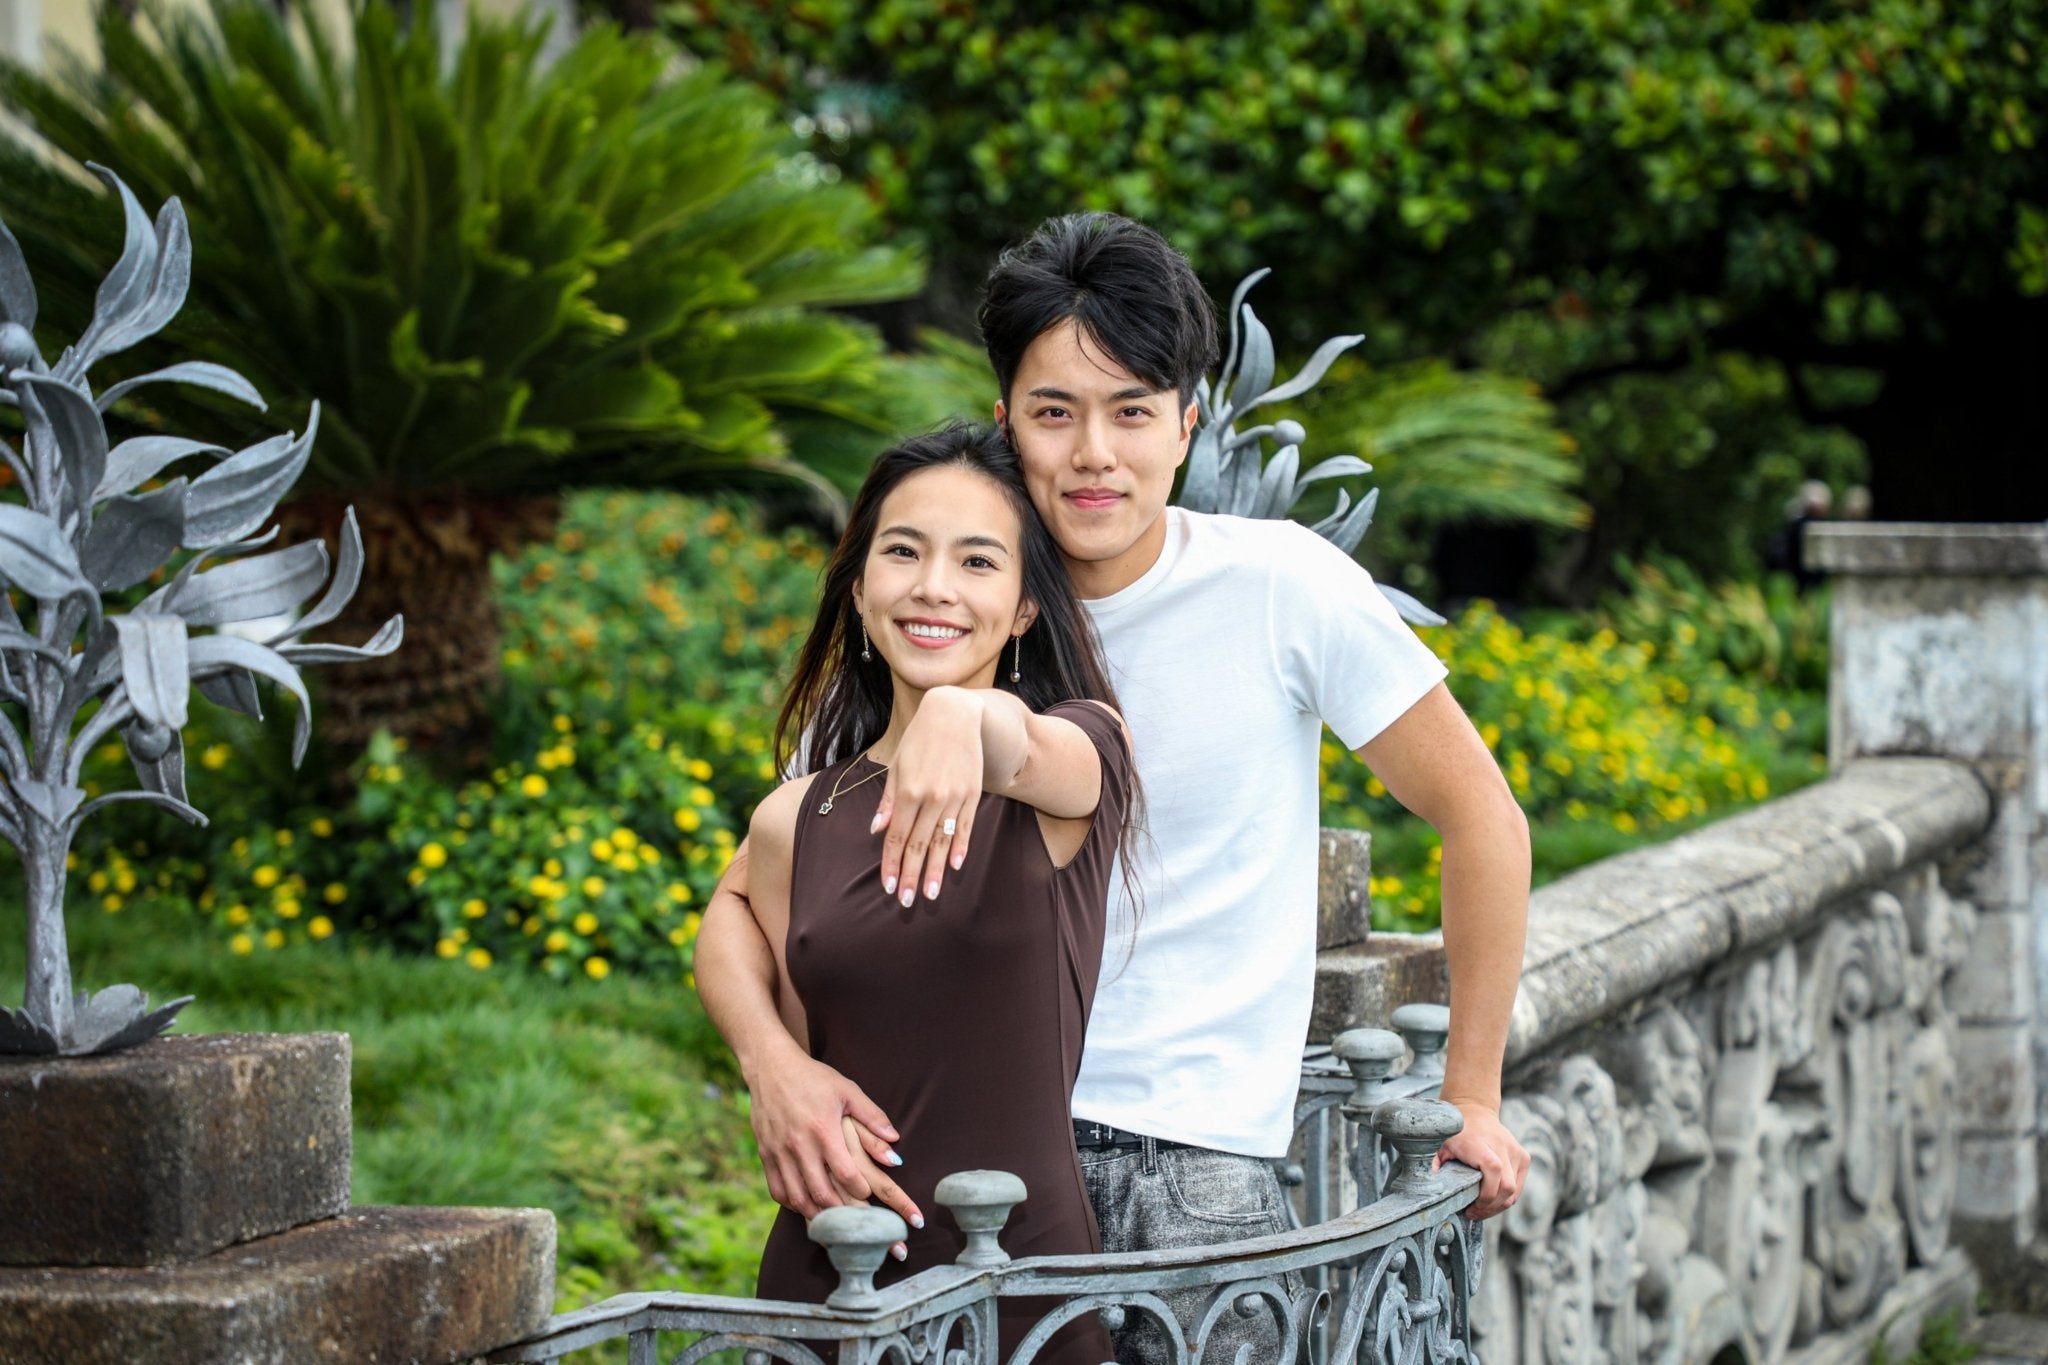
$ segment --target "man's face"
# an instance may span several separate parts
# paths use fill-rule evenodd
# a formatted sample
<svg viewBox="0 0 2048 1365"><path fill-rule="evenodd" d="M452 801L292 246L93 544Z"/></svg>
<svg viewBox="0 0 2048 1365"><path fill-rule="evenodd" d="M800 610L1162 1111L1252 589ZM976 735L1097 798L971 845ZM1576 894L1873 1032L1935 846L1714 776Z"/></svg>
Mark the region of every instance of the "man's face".
<svg viewBox="0 0 2048 1365"><path fill-rule="evenodd" d="M1006 402L996 403L995 418L1010 428L1032 501L1060 547L1081 597L1106 597L1139 578L1156 561L1165 541L1164 512L1176 470L1185 458L1198 411L1192 402L1183 410L1176 391L1155 389L1102 350L1077 323L1067 320L1045 331L1026 349Z"/></svg>

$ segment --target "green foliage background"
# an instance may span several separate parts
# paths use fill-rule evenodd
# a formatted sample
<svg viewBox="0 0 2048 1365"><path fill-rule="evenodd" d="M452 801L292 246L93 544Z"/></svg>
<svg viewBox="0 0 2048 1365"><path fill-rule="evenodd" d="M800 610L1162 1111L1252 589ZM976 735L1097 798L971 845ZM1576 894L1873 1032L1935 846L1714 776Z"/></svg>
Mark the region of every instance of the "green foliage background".
<svg viewBox="0 0 2048 1365"><path fill-rule="evenodd" d="M323 433L299 490L412 496L467 487L498 497L594 483L757 487L777 479L817 480L782 424L798 413L825 439L848 427L872 445L901 416L875 330L833 309L915 292L923 273L914 251L879 244L869 199L793 144L766 96L711 69L679 71L666 44L598 24L552 55L539 17L473 15L462 42L444 51L430 5L416 6L410 23L385 2L358 5L349 33L330 34L309 4L282 15L266 0L213 0L205 9L148 8L144 22L101 8L98 57L55 61L47 72L0 60L0 100L67 159L116 167L149 208L176 194L193 221L193 289L184 313L132 359L136 371L197 356L241 370L275 405L259 418L175 400L123 408L136 421L203 437L299 423L312 400L323 401ZM91 188L0 128L0 211L22 242L44 297L42 332L63 339L83 328L101 272L118 253L120 220Z"/></svg>
<svg viewBox="0 0 2048 1365"><path fill-rule="evenodd" d="M679 40L774 91L817 155L866 185L896 229L925 239L935 268L923 312L958 325L992 254L1049 213L1112 208L1152 221L1188 253L1219 298L1251 266L1279 266L1260 309L1298 353L1333 331L1365 331L1374 363L1435 357L1538 379L1579 443L1593 525L1554 568L1554 587L1584 598L1604 581L1613 555L1668 549L1715 577L1755 572L1759 547L1801 474L1844 485L1864 479L1866 445L1882 455L1880 492L1908 515L1933 515L1982 491L1922 469L1946 431L1967 424L1985 461L2039 447L2025 382L2048 293L2048 164L2036 146L2048 108L2047 15L2037 4L1896 0L1828 7L1494 0L1421 7L1375 0L1176 6L1082 3L1051 11L1014 2L677 0L661 11Z"/></svg>

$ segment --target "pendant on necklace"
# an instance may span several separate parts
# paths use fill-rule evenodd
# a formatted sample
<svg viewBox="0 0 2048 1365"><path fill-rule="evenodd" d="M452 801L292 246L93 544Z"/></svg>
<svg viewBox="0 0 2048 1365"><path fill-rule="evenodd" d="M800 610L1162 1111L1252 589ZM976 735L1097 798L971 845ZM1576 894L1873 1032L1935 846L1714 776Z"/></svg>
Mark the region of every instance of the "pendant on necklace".
<svg viewBox="0 0 2048 1365"><path fill-rule="evenodd" d="M833 801L829 798L822 803L818 809L818 813L822 816L830 814L833 806Z"/></svg>

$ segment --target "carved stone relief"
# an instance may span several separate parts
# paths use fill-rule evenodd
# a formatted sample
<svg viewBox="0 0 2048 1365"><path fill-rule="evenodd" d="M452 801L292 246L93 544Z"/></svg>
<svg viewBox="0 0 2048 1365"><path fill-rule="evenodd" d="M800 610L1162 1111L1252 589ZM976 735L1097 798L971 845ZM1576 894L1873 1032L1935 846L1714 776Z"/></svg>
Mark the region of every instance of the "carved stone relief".
<svg viewBox="0 0 2048 1365"><path fill-rule="evenodd" d="M1586 1362L1709 1362L1731 1347L1746 1361L1774 1361L1826 1333L1862 1323L1911 1266L1933 1263L1946 1247L1956 1168L1954 1028L1941 985L1965 956L1974 912L1947 895L1930 865L1831 908L1799 938L1725 963L1698 983L1576 1051L1543 1061L1506 1100L1502 1117L1532 1154L1522 1200L1487 1230L1491 1271L1474 1315L1479 1354L1489 1362L1558 1365Z"/></svg>

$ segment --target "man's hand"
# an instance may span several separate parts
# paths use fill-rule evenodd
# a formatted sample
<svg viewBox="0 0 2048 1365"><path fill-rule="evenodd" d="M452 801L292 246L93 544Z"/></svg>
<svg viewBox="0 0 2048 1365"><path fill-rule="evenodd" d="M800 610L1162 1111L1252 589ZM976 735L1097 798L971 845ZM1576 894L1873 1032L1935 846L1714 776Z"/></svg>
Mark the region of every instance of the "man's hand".
<svg viewBox="0 0 2048 1365"><path fill-rule="evenodd" d="M926 695L893 756L873 828L888 831L880 865L885 890L908 908L917 896L937 897L946 868L958 869L963 864L985 780L981 706L970 694L959 688L934 688ZM956 824L950 837L943 830L946 819Z"/></svg>
<svg viewBox="0 0 2048 1365"><path fill-rule="evenodd" d="M1464 1117L1464 1128L1441 1148L1435 1159L1435 1168L1450 1160L1457 1160L1479 1171L1483 1179L1478 1198L1465 1211L1466 1218L1482 1220L1507 1209L1519 1198L1531 1162L1527 1151L1501 1123L1496 1109L1478 1101L1452 1100Z"/></svg>
<svg viewBox="0 0 2048 1365"><path fill-rule="evenodd" d="M831 1067L791 1049L772 1067L746 1077L752 1097L751 1118L771 1197L808 1220L826 1207L877 1197L909 1221L922 1219L919 1209L891 1182L879 1190L849 1151L843 1120L850 1120L862 1148L878 1168L902 1164L889 1145L899 1135L879 1108L855 1085Z"/></svg>

